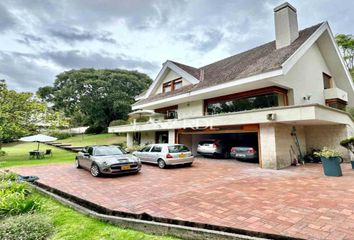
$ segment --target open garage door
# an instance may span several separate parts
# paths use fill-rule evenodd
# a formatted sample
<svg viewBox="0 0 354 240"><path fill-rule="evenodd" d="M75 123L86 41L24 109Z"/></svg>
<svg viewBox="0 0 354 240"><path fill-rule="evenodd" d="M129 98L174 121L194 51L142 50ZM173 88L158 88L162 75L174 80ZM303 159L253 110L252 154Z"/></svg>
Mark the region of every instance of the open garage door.
<svg viewBox="0 0 354 240"><path fill-rule="evenodd" d="M198 151L198 144L203 143L207 146L212 144L221 145L227 149L228 153L230 153L232 147L237 147L237 157L235 152L231 153L231 157L228 159L236 159L258 163L259 163L259 155L260 151L259 146L259 140L258 142L259 135L258 126L251 129L248 128L244 129L238 126L234 129L229 127L226 129L221 128L212 130L208 129L204 130L179 130L177 133L177 138L178 142L187 146L192 150L193 155L197 156L201 155ZM210 154L210 156L216 156L214 157L224 156L224 151L221 155L219 150L215 155ZM253 159L252 155L255 156Z"/></svg>

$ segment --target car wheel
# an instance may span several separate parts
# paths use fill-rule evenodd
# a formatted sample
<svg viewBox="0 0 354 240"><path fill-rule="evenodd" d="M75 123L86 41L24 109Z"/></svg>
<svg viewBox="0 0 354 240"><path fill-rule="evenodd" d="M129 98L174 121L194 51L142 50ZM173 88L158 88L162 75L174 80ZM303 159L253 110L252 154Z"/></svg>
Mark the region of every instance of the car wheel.
<svg viewBox="0 0 354 240"><path fill-rule="evenodd" d="M92 164L91 169L90 167L90 172L93 177L98 177L100 175L100 171L98 166L96 164Z"/></svg>
<svg viewBox="0 0 354 240"><path fill-rule="evenodd" d="M80 169L81 167L78 159L76 157L75 161L75 164L76 168Z"/></svg>
<svg viewBox="0 0 354 240"><path fill-rule="evenodd" d="M193 163L191 162L189 163L184 164L189 167L191 167Z"/></svg>
<svg viewBox="0 0 354 240"><path fill-rule="evenodd" d="M159 168L163 169L164 168L166 167L166 164L164 160L160 159L159 158L158 163Z"/></svg>
<svg viewBox="0 0 354 240"><path fill-rule="evenodd" d="M224 159L228 159L230 156L228 152L226 152L228 151L224 152L223 157Z"/></svg>

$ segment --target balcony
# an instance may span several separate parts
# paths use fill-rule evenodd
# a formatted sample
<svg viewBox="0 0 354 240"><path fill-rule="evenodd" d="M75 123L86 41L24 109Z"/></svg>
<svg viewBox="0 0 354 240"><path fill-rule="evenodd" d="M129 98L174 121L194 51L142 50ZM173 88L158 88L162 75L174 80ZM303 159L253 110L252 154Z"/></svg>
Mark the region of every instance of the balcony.
<svg viewBox="0 0 354 240"><path fill-rule="evenodd" d="M336 88L329 88L324 90L324 94L325 100L339 99L340 100L346 102L348 102L348 96L347 92L343 91L342 89Z"/></svg>

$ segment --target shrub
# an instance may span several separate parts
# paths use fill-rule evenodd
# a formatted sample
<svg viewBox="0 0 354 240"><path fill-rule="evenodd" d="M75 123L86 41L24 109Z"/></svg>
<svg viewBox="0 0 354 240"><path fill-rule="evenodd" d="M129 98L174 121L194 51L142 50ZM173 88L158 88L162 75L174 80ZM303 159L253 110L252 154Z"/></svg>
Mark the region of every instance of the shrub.
<svg viewBox="0 0 354 240"><path fill-rule="evenodd" d="M42 204L39 198L31 194L31 192L26 183L6 181L2 181L0 184L0 219L8 216L21 214L35 211L41 208Z"/></svg>
<svg viewBox="0 0 354 240"><path fill-rule="evenodd" d="M54 232L54 227L51 221L47 216L35 214L27 214L19 216L10 217L0 222L0 239L5 240L42 240L46 239Z"/></svg>
<svg viewBox="0 0 354 240"><path fill-rule="evenodd" d="M14 173L8 172L4 172L0 174L0 181L13 181L17 179L17 175Z"/></svg>
<svg viewBox="0 0 354 240"><path fill-rule="evenodd" d="M109 125L110 127L115 126L125 125L129 123L129 122L125 120L119 119L120 120L115 120L110 123Z"/></svg>
<svg viewBox="0 0 354 240"><path fill-rule="evenodd" d="M342 146L346 148L352 152L354 153L354 137L352 137L341 141L340 144Z"/></svg>
<svg viewBox="0 0 354 240"><path fill-rule="evenodd" d="M0 150L0 157L3 156L7 155L6 154L6 152L2 150Z"/></svg>
<svg viewBox="0 0 354 240"><path fill-rule="evenodd" d="M342 155L337 151L333 150L326 147L324 147L321 151L313 153L317 156L319 157L330 158L335 157L339 157Z"/></svg>
<svg viewBox="0 0 354 240"><path fill-rule="evenodd" d="M85 134L98 134L102 133L107 132L107 128L100 126L90 126L90 127L86 129Z"/></svg>
<svg viewBox="0 0 354 240"><path fill-rule="evenodd" d="M143 148L139 145L134 145L134 146L126 148L126 152L127 151L131 153L135 151L137 151Z"/></svg>
<svg viewBox="0 0 354 240"><path fill-rule="evenodd" d="M71 137L72 137L73 134L67 132L63 132L55 131L54 132L50 132L49 134L50 136L58 138L59 140L64 139Z"/></svg>

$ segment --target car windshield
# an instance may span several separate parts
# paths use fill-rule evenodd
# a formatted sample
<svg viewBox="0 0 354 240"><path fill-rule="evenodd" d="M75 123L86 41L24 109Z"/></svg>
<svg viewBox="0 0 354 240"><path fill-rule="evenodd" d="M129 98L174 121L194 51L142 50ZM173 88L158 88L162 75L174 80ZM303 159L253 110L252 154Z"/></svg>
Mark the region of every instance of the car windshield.
<svg viewBox="0 0 354 240"><path fill-rule="evenodd" d="M190 151L189 148L183 145L174 145L172 146L168 146L169 153L175 153L184 152L188 152Z"/></svg>
<svg viewBox="0 0 354 240"><path fill-rule="evenodd" d="M216 141L212 140L206 140L208 141L203 141L198 144L200 145L212 144Z"/></svg>
<svg viewBox="0 0 354 240"><path fill-rule="evenodd" d="M103 146L95 149L94 155L96 156L100 156L115 155L122 155L126 153L123 150L116 146Z"/></svg>

